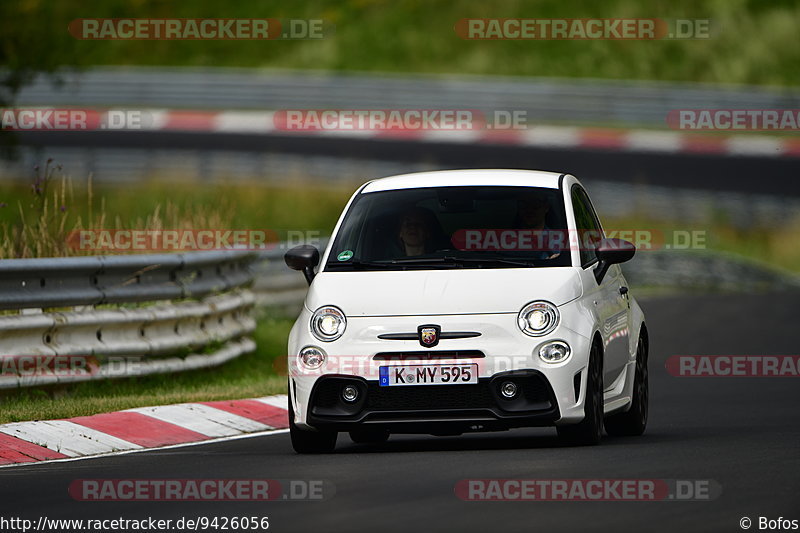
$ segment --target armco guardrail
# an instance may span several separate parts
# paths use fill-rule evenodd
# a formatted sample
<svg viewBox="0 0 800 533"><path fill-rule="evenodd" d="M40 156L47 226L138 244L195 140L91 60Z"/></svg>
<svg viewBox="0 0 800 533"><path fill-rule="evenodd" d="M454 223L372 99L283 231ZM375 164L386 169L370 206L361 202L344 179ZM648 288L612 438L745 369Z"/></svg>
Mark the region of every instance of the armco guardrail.
<svg viewBox="0 0 800 533"><path fill-rule="evenodd" d="M640 251L631 262L624 264L622 268L627 279L634 287L639 286L716 291L743 292L778 290L800 290L800 276L795 274L772 268L767 264L725 253L708 251Z"/></svg>
<svg viewBox="0 0 800 533"><path fill-rule="evenodd" d="M20 309L125 303L207 296L213 293L228 290L248 283L253 278L248 266L257 258L256 254L233 251L216 251L188 254L172 254L80 257L52 259L28 259L0 261L0 309Z"/></svg>
<svg viewBox="0 0 800 533"><path fill-rule="evenodd" d="M214 366L256 348L249 336L256 327L251 311L256 299L250 288L254 278L253 264L259 259L255 252L220 251L176 254L8 260L0 261L0 308L21 310L19 314L0 316L0 388L8 388L167 372ZM77 361L79 365L59 370L48 367L56 356ZM39 364L31 372L31 364Z"/></svg>

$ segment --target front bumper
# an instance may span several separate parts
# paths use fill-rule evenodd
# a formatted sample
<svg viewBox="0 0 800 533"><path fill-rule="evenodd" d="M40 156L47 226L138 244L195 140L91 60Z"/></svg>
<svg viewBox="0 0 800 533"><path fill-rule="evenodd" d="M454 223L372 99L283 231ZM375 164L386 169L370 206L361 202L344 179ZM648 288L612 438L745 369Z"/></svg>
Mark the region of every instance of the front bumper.
<svg viewBox="0 0 800 533"><path fill-rule="evenodd" d="M352 376L330 375L318 379L311 394L307 420L314 428L348 431L369 426L397 432L447 434L467 431L498 430L520 427L552 425L560 417L554 393L546 378L537 370L501 372L490 378L480 378L478 384L462 385L437 385L381 387L378 382ZM511 380L519 386L519 393L512 399L506 399L500 393L500 385ZM356 402L346 402L339 393L345 385L355 386L360 393Z"/></svg>

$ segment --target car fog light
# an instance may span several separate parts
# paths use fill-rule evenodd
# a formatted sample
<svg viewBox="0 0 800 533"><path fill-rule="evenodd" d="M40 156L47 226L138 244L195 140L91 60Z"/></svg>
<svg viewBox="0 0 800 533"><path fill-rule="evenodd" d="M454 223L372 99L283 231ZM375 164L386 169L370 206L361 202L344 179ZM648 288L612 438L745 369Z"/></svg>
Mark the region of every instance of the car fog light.
<svg viewBox="0 0 800 533"><path fill-rule="evenodd" d="M539 356L545 363L559 363L565 361L570 355L571 351L569 345L562 341L553 341L542 346L539 350Z"/></svg>
<svg viewBox="0 0 800 533"><path fill-rule="evenodd" d="M318 348L313 346L305 346L300 352L300 359L302 363L307 369L312 370L320 368L326 360L326 356L325 352Z"/></svg>
<svg viewBox="0 0 800 533"><path fill-rule="evenodd" d="M351 385L348 385L342 388L342 397L345 401L350 402L355 402L358 397L358 392L357 388Z"/></svg>
<svg viewBox="0 0 800 533"><path fill-rule="evenodd" d="M517 393L518 388L515 383L510 381L505 381L501 386L501 394L506 398L513 398Z"/></svg>

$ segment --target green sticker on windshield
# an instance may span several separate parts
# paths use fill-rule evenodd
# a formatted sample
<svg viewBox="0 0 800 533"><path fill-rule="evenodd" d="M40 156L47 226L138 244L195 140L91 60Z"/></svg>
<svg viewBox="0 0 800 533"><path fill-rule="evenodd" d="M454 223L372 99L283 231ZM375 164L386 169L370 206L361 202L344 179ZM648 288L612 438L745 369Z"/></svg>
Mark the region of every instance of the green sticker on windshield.
<svg viewBox="0 0 800 533"><path fill-rule="evenodd" d="M337 259L340 261L346 261L352 258L353 256L353 252L349 250L345 250L338 254Z"/></svg>

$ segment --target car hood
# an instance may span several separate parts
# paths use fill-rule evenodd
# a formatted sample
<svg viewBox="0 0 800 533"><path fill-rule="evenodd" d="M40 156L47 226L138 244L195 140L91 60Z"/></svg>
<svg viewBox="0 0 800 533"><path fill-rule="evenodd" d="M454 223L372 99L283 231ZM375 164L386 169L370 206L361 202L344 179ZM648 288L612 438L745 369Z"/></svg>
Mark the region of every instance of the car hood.
<svg viewBox="0 0 800 533"><path fill-rule="evenodd" d="M305 306L312 311L323 305L336 305L349 317L383 316L517 313L527 303L534 300L547 300L558 306L578 298L582 292L580 277L573 267L550 267L552 268L430 270L335 272L324 271L316 276L309 290Z"/></svg>

